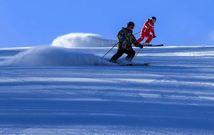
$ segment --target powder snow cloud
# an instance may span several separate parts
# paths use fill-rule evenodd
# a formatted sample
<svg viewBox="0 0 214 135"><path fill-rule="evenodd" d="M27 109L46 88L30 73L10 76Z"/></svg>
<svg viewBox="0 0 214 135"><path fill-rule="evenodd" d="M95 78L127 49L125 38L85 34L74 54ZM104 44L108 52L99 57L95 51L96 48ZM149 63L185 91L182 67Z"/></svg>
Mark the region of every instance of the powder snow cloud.
<svg viewBox="0 0 214 135"><path fill-rule="evenodd" d="M69 48L74 47L111 47L118 42L115 40L111 40L102 38L101 36L97 34L87 33L71 33L61 36L58 37L52 42L52 46L56 46Z"/></svg>

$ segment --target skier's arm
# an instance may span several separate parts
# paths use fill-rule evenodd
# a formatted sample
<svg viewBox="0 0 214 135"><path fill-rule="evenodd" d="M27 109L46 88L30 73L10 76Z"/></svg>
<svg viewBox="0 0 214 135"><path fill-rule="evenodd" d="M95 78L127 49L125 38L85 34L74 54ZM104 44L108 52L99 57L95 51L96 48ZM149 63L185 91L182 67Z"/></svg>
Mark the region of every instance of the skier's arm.
<svg viewBox="0 0 214 135"><path fill-rule="evenodd" d="M132 45L133 43L135 47L139 47L140 43L138 43L134 35L131 36L133 36L132 40L133 38L132 43Z"/></svg>
<svg viewBox="0 0 214 135"><path fill-rule="evenodd" d="M125 38L124 39L124 34L123 30L120 30L117 36L119 42L123 41Z"/></svg>
<svg viewBox="0 0 214 135"><path fill-rule="evenodd" d="M149 23L148 25L149 21L150 20L147 20L144 25L144 29L149 29Z"/></svg>
<svg viewBox="0 0 214 135"><path fill-rule="evenodd" d="M152 28L151 32L154 37L155 35L154 28Z"/></svg>

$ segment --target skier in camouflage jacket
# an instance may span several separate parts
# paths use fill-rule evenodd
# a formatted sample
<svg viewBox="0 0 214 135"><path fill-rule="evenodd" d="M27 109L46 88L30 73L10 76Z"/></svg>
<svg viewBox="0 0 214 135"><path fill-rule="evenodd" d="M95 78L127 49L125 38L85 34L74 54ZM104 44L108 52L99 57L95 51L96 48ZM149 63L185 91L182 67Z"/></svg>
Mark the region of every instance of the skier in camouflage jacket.
<svg viewBox="0 0 214 135"><path fill-rule="evenodd" d="M117 59L119 58L125 53L127 54L126 59L127 61L131 61L134 57L135 56L135 52L132 47L132 44L134 44L134 46L142 48L144 46L137 42L137 41L134 35L133 36L133 31L135 24L132 22L130 22L128 23L126 28L123 27L122 30L120 30L117 36L118 40L118 48L117 52L110 60L110 62L116 63Z"/></svg>

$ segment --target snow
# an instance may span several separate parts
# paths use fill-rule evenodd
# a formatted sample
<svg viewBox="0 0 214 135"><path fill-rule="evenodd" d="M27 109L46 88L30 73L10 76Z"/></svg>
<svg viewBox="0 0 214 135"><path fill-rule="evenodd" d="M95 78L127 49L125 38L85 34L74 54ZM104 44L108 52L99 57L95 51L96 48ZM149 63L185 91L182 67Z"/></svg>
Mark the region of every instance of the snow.
<svg viewBox="0 0 214 135"><path fill-rule="evenodd" d="M100 59L111 47L86 47L75 47L69 48L49 46L44 46L32 48L16 48L10 49L4 48L0 49L0 134L5 135L36 135L40 134L45 135L92 135L96 134L121 135L187 135L185 134L199 135L203 134L210 135L214 134L214 46L172 46L149 48L143 48L133 62L140 63L149 62L152 64L148 67L130 67L113 65L107 61L116 52L116 48L111 51L104 59ZM140 48L134 48L137 52ZM125 55L121 58L124 59Z"/></svg>
<svg viewBox="0 0 214 135"><path fill-rule="evenodd" d="M100 58L92 54L86 53L81 53L81 51L78 52L77 50L61 48L57 47L43 46L42 47L38 47L32 48L6 60L0 63L0 66L64 66L83 65L113 65L107 61Z"/></svg>
<svg viewBox="0 0 214 135"><path fill-rule="evenodd" d="M90 33L71 33L66 35L60 36L57 38L52 42L52 46L56 46L69 48L74 47L108 47L112 46L112 45L117 43L117 41L115 40L110 40L102 38L101 36L96 34Z"/></svg>

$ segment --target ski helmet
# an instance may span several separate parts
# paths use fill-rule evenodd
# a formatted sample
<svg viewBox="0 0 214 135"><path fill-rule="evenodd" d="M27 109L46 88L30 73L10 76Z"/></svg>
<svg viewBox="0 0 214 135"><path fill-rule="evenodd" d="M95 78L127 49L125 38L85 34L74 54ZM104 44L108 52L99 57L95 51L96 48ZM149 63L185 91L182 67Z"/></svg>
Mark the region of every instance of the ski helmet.
<svg viewBox="0 0 214 135"><path fill-rule="evenodd" d="M134 26L135 26L134 22L128 22L127 25L127 27Z"/></svg>
<svg viewBox="0 0 214 135"><path fill-rule="evenodd" d="M151 17L152 22L155 23L156 21L156 17L152 16L154 17Z"/></svg>

